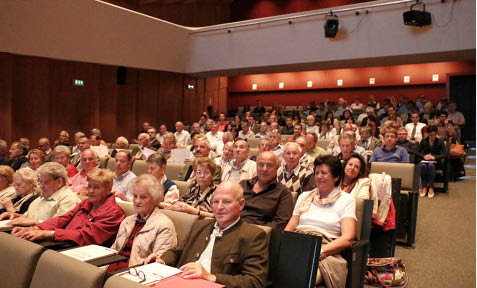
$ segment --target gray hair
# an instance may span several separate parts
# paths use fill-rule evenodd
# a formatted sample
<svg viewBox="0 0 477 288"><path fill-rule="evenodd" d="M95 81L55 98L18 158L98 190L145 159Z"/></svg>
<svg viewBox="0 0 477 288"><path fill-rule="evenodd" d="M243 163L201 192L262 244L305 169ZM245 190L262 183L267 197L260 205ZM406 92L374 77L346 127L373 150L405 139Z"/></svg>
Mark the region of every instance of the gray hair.
<svg viewBox="0 0 477 288"><path fill-rule="evenodd" d="M54 162L46 162L37 169L38 171L37 170L38 175L45 173L50 175L55 179L62 178L64 182L64 184L66 184L68 179L67 175L67 171L65 167L58 163Z"/></svg>
<svg viewBox="0 0 477 288"><path fill-rule="evenodd" d="M129 144L128 140L123 136L119 136L116 140L116 142L120 141L119 142L124 144L126 146L130 145Z"/></svg>
<svg viewBox="0 0 477 288"><path fill-rule="evenodd" d="M145 188L151 196L156 204L156 205L164 200L164 192L163 185L161 185L159 181L153 176L148 174L143 174L133 179L128 186L128 187L130 191L134 191L134 189L138 187Z"/></svg>
<svg viewBox="0 0 477 288"><path fill-rule="evenodd" d="M284 146L283 151L286 151L288 147L293 146L297 148L300 154L302 151L300 150L302 150L300 145L294 142L287 142Z"/></svg>
<svg viewBox="0 0 477 288"><path fill-rule="evenodd" d="M23 178L22 179L30 182L33 183L34 187L38 187L37 186L38 179L37 172L33 170L30 168L21 168L15 172L14 177L14 178L17 177Z"/></svg>
<svg viewBox="0 0 477 288"><path fill-rule="evenodd" d="M65 153L69 158L71 154L71 153L70 149L66 146L62 145L59 145L54 148L54 152L55 154L58 153Z"/></svg>

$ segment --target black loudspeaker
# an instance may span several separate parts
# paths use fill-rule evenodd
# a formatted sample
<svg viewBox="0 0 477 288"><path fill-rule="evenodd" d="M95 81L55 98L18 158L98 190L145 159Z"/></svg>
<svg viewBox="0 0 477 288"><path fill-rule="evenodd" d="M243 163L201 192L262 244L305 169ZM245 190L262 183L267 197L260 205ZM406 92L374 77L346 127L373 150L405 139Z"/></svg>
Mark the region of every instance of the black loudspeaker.
<svg viewBox="0 0 477 288"><path fill-rule="evenodd" d="M338 17L334 15L327 15L326 18L326 22L324 27L325 31L325 38L334 38L336 35L338 31L339 25Z"/></svg>
<svg viewBox="0 0 477 288"><path fill-rule="evenodd" d="M117 84L120 85L124 85L126 84L127 74L127 68L121 66L117 68Z"/></svg>
<svg viewBox="0 0 477 288"><path fill-rule="evenodd" d="M429 25L431 24L431 15L430 13L425 11L425 4L421 2L418 2L418 3L411 5L411 10L403 13L403 17L404 23L405 25L414 26L420 26L418 27ZM423 10L421 11L417 10L413 10L414 6L418 5L420 4L424 5L423 6Z"/></svg>

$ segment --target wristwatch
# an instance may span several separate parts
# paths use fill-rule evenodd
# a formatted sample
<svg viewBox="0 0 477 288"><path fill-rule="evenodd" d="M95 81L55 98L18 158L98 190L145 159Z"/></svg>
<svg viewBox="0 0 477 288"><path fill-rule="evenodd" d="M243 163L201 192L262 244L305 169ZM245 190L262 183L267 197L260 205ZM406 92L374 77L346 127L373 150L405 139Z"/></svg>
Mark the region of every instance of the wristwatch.
<svg viewBox="0 0 477 288"><path fill-rule="evenodd" d="M52 240L54 240L55 232L55 230L51 230L50 233L51 231L51 236Z"/></svg>

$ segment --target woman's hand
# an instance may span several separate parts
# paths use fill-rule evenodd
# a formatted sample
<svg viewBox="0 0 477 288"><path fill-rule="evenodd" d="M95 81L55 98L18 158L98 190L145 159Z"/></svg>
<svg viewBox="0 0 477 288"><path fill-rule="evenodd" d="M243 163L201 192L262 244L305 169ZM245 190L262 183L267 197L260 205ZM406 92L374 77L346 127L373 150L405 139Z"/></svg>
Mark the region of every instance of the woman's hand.
<svg viewBox="0 0 477 288"><path fill-rule="evenodd" d="M9 222L9 225L16 226L31 226L36 225L40 222L36 219L34 219L28 218L24 216L19 216L21 217L18 217Z"/></svg>
<svg viewBox="0 0 477 288"><path fill-rule="evenodd" d="M13 213L15 212L13 208L13 204L10 198L5 197L0 199L0 204L7 210L5 211Z"/></svg>
<svg viewBox="0 0 477 288"><path fill-rule="evenodd" d="M128 197L122 193L118 191L113 191L113 192L115 196L116 197L117 197L124 201L132 202L132 200Z"/></svg>
<svg viewBox="0 0 477 288"><path fill-rule="evenodd" d="M162 259L158 257L156 253L154 253L150 254L144 261L144 264L153 263L151 262L156 262L161 264L165 264L165 263Z"/></svg>
<svg viewBox="0 0 477 288"><path fill-rule="evenodd" d="M426 154L425 156L424 154L424 158L423 156L424 160L430 161L435 159L433 159L434 157L430 154Z"/></svg>
<svg viewBox="0 0 477 288"><path fill-rule="evenodd" d="M174 211L187 213L190 214L196 214L196 216L199 212L198 208L194 208L194 207L181 201L177 201L172 205L165 209L169 209Z"/></svg>

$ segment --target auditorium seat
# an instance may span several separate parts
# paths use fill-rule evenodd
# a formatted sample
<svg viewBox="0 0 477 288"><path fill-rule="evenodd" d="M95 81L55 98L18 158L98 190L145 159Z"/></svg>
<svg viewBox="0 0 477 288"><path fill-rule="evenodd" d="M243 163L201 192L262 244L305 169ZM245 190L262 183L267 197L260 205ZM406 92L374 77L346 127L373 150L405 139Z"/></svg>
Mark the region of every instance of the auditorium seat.
<svg viewBox="0 0 477 288"><path fill-rule="evenodd" d="M257 148L259 143L260 138L250 138L246 140L248 141L247 142L249 146L249 148Z"/></svg>
<svg viewBox="0 0 477 288"><path fill-rule="evenodd" d="M174 163L168 163L165 172L165 174L168 179L175 180L185 181L188 173L188 171L191 165L191 163L184 164Z"/></svg>
<svg viewBox="0 0 477 288"><path fill-rule="evenodd" d="M132 165L131 171L137 176L139 176L143 174L147 174L147 165L145 160L135 160Z"/></svg>
<svg viewBox="0 0 477 288"><path fill-rule="evenodd" d="M111 171L113 172L117 172L116 171L115 159L113 158L111 158L109 162L109 159L106 164L106 168Z"/></svg>
<svg viewBox="0 0 477 288"><path fill-rule="evenodd" d="M8 287L25 288L30 287L31 280L40 256L45 249L41 246L32 242L21 239L6 233L0 232L0 253L2 261L0 267L1 287Z"/></svg>
<svg viewBox="0 0 477 288"><path fill-rule="evenodd" d="M185 181L175 180L171 180L175 183L179 190L179 195L181 196L185 195L187 191L192 185L192 183Z"/></svg>
<svg viewBox="0 0 477 288"><path fill-rule="evenodd" d="M117 201L118 206L121 208L125 215L127 217L136 213L132 202L121 201Z"/></svg>
<svg viewBox="0 0 477 288"><path fill-rule="evenodd" d="M194 215L186 213L173 211L171 210L162 209L161 212L163 213L171 219L174 224L176 231L177 235L178 245L180 245L185 238L189 233L193 225L198 218L199 218L198 215Z"/></svg>
<svg viewBox="0 0 477 288"><path fill-rule="evenodd" d="M250 150L249 157L253 157L258 155L259 153L259 149L257 148L250 148Z"/></svg>
<svg viewBox="0 0 477 288"><path fill-rule="evenodd" d="M42 288L46 287L57 288L99 288L103 287L105 275L105 270L62 254L51 250L47 250L41 255L33 275L30 288Z"/></svg>
<svg viewBox="0 0 477 288"><path fill-rule="evenodd" d="M282 144L282 145L286 143L291 136L294 136L292 135L281 135L281 139L280 144Z"/></svg>
<svg viewBox="0 0 477 288"><path fill-rule="evenodd" d="M110 158L100 157L99 158L100 162L99 167L105 169L103 168L107 168L107 163L108 163Z"/></svg>
<svg viewBox="0 0 477 288"><path fill-rule="evenodd" d="M326 150L326 149L328 146L330 142L330 140L328 139L318 139L317 142L317 146Z"/></svg>
<svg viewBox="0 0 477 288"><path fill-rule="evenodd" d="M115 275L113 275L107 279L103 287L106 288L143 288L147 286L145 286L141 284L122 277Z"/></svg>

